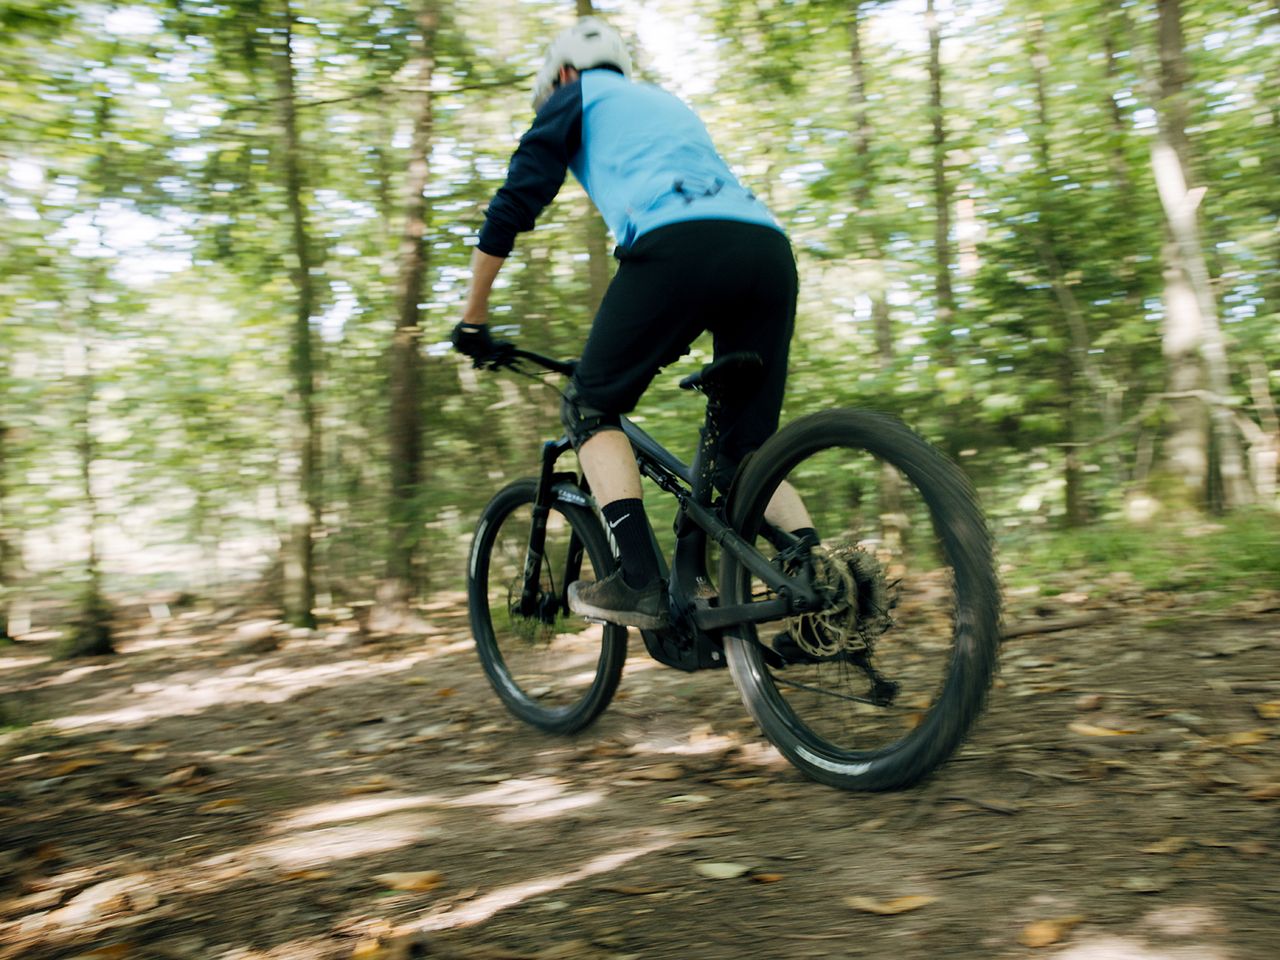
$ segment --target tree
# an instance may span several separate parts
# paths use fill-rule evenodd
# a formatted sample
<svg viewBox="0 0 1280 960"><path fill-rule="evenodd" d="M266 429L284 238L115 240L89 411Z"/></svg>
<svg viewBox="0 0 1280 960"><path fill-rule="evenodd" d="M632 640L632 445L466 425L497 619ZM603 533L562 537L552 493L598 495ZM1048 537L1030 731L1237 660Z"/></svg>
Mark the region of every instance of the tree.
<svg viewBox="0 0 1280 960"><path fill-rule="evenodd" d="M1166 456L1172 472L1198 497L1207 496L1212 478L1204 410L1207 390L1208 420L1217 452L1216 475L1220 478L1223 502L1228 508L1252 501L1236 428L1227 405L1231 389L1224 341L1218 322L1215 300L1199 235L1198 210L1206 188L1192 185L1192 146L1187 131L1188 112L1187 69L1180 0L1157 0L1157 39L1159 67L1156 106L1159 124L1150 159L1165 218L1166 240L1162 251L1165 270L1165 324L1163 342L1174 422L1167 440Z"/></svg>
<svg viewBox="0 0 1280 960"><path fill-rule="evenodd" d="M390 606L403 605L418 584L414 568L421 527L420 488L423 478L423 416L420 301L428 265L426 242L428 210L425 194L429 178L434 116L431 85L435 67L435 40L440 15L434 0L421 0L416 16L418 32L413 43L412 81L415 88L412 134L403 208L403 226L398 255L397 316L389 360L390 420L390 541L382 600Z"/></svg>
<svg viewBox="0 0 1280 960"><path fill-rule="evenodd" d="M941 59L942 31L933 0L927 0L926 23L929 41L929 100L928 113L931 130L930 136L934 210L934 292L938 343L943 344L944 357L949 357L950 327L957 311L951 276L952 268L951 219L950 210L951 192L947 174L947 157L948 147L943 96L943 77Z"/></svg>
<svg viewBox="0 0 1280 960"><path fill-rule="evenodd" d="M292 369L298 406L294 438L297 455L296 481L297 499L289 508L290 551L285 562L286 610L293 624L314 628L315 584L314 539L322 525L321 437L316 395L317 365L312 322L316 301L302 171L303 161L296 104L293 41L295 21L290 0L282 0L280 42L273 49L282 151L282 171L291 234L292 278L295 294L292 348Z"/></svg>

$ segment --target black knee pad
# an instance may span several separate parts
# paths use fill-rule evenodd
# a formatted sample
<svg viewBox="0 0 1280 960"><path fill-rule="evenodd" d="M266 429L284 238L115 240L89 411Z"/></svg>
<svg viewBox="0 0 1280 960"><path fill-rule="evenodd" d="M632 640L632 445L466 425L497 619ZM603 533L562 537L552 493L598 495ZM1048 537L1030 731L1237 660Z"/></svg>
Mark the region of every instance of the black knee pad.
<svg viewBox="0 0 1280 960"><path fill-rule="evenodd" d="M575 450L595 434L608 429L621 430L620 415L606 413L583 402L579 395L575 384L571 382L564 392L561 407L561 421Z"/></svg>

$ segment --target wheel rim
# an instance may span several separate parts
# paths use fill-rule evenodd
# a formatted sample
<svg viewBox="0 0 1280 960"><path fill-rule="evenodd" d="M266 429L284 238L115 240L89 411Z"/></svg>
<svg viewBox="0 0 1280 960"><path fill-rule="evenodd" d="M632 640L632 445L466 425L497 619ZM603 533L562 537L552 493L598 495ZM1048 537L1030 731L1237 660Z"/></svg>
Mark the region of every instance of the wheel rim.
<svg viewBox="0 0 1280 960"><path fill-rule="evenodd" d="M746 630L743 658L771 721L786 726L803 760L816 767L847 773L901 748L908 741L930 736L944 719L937 707L954 675L955 657L970 619L962 613L954 572L954 550L945 545L957 532L935 529L935 514L911 478L860 447L835 445L804 455L778 467L756 501L763 505L784 478L801 495L823 540L815 575L821 586L847 588L844 609ZM742 570L738 593L760 601L774 596L761 581ZM759 643L793 653L800 661L780 667ZM831 620L848 635L836 655L831 655ZM756 548L772 558L780 551L762 535L755 536ZM843 577L823 573L823 567L846 571ZM794 639L777 642L783 632Z"/></svg>
<svg viewBox="0 0 1280 960"><path fill-rule="evenodd" d="M532 518L531 504L523 503L506 513L487 534L491 545L481 569L476 571L480 612L489 626L487 665L495 682L511 702L548 719L564 718L576 712L593 696L605 653L605 628L587 622L568 612L565 596L571 549L581 550L580 579L595 580L595 569L584 547L573 537L569 518L553 507L547 519L546 547L540 569L537 594L528 605L521 605L524 565Z"/></svg>

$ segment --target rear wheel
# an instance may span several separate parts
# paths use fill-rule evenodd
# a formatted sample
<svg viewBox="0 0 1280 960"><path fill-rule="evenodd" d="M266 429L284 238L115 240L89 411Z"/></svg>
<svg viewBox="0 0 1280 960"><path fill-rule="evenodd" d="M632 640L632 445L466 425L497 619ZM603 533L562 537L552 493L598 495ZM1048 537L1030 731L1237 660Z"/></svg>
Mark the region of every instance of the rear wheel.
<svg viewBox="0 0 1280 960"><path fill-rule="evenodd" d="M494 690L513 714L534 726L553 733L571 733L588 725L608 706L619 681L626 650L626 627L587 623L569 612L566 595L569 583L577 579L595 580L612 571L615 560L600 523L577 488L558 487L546 522L545 545L538 563L535 592L524 591L537 481L528 479L514 482L499 492L483 511L472 546L468 582L470 619L479 657Z"/></svg>
<svg viewBox="0 0 1280 960"><path fill-rule="evenodd" d="M729 628L726 646L731 673L747 706L766 735L790 761L813 779L845 789L882 790L909 787L954 753L982 709L997 659L1000 606L989 535L970 486L959 469L895 418L859 411L837 410L800 419L773 436L747 463L735 484L730 513L735 530L788 573L806 566L828 599L825 610L781 622ZM764 508L784 480L801 495L823 543L811 552L764 522ZM724 551L721 562L721 589L728 604L771 598L769 589Z"/></svg>

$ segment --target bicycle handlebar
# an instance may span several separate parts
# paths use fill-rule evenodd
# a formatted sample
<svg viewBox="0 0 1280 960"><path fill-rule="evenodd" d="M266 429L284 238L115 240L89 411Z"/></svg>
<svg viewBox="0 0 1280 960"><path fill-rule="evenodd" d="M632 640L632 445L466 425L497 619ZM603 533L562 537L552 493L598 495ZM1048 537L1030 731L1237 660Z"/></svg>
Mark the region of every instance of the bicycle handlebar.
<svg viewBox="0 0 1280 960"><path fill-rule="evenodd" d="M483 363L477 363L477 366L485 366L492 369L514 368L517 362L523 360L567 377L572 376L576 367L576 361L564 361L515 347L510 341L497 341L501 352L493 360Z"/></svg>

